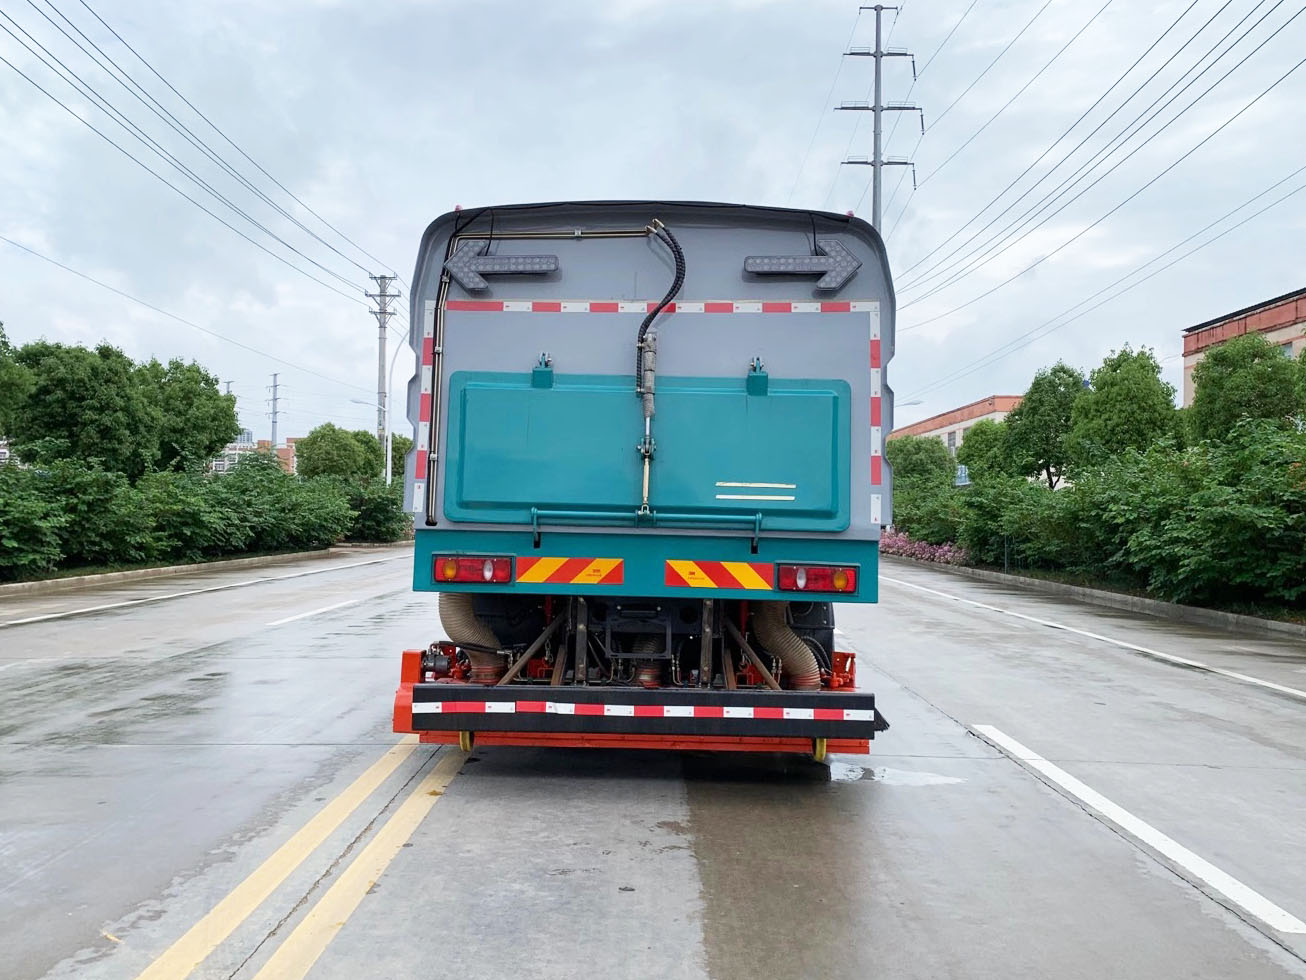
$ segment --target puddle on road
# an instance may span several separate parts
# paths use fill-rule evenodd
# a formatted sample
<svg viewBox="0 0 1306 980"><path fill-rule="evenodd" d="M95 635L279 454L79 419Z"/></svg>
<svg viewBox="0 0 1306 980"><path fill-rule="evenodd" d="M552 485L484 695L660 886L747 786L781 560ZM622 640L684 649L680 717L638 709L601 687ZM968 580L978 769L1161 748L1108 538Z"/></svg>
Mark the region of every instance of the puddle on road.
<svg viewBox="0 0 1306 980"><path fill-rule="evenodd" d="M855 782L867 777L883 785L917 787L955 784L965 782L962 778L926 772L901 770L885 767L868 768L832 760L829 764L831 782Z"/></svg>

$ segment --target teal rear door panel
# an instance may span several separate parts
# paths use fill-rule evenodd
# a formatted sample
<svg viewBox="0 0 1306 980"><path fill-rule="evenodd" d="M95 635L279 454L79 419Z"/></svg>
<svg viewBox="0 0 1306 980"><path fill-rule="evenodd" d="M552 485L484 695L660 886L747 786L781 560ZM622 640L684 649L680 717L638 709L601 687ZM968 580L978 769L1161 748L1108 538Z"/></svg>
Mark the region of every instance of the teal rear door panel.
<svg viewBox="0 0 1306 980"><path fill-rule="evenodd" d="M843 380L768 379L764 393L749 394L743 375L738 378L659 378L654 426L656 450L651 472L650 503L655 512L696 515L706 521L761 513L765 530L839 533L849 526L851 391ZM633 524L641 496L641 463L636 447L643 430L640 399L633 393L631 376L552 375L551 386L532 385L532 374L457 372L450 379L448 461L444 510L448 520L497 524L532 524L532 509L610 515L613 524Z"/></svg>

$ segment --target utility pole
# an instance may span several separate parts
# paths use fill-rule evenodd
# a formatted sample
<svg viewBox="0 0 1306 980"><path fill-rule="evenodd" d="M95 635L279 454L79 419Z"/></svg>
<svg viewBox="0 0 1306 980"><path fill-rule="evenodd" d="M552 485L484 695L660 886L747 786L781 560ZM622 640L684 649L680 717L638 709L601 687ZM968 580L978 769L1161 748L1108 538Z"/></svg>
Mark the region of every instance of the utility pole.
<svg viewBox="0 0 1306 980"><path fill-rule="evenodd" d="M270 401L271 407L270 415L271 421L271 449L275 455L277 447L277 435L279 412L279 373L272 373L271 397Z"/></svg>
<svg viewBox="0 0 1306 980"><path fill-rule="evenodd" d="M882 97L882 59L889 57L911 57L914 80L916 76L915 56L904 49L884 49L882 42L882 13L887 10L897 12L897 7L876 4L872 6L861 6L859 10L872 10L875 14L875 48L855 47L846 52L845 56L874 58L873 101L842 102L835 111L869 111L873 113L873 153L871 157L850 157L842 163L846 165L863 165L872 167L872 210L871 225L881 231L882 185L882 171L885 166L908 166L912 168L913 182L915 186L915 168L913 163L905 158L884 158L882 152L882 116L885 111L904 111L920 113L922 135L924 131L923 111L917 106L899 102L884 103Z"/></svg>
<svg viewBox="0 0 1306 980"><path fill-rule="evenodd" d="M228 397L232 394L231 389L233 381L225 381L226 389L225 393Z"/></svg>
<svg viewBox="0 0 1306 980"><path fill-rule="evenodd" d="M384 275L369 276L377 285L378 291L374 293L366 293L367 297L375 301L377 309L370 311L377 321L378 327L377 435L379 440L384 443L386 436L386 404L388 399L386 369L386 350L388 322L395 311L390 308L390 302L401 298L397 292L390 292L390 285L396 281L396 277Z"/></svg>

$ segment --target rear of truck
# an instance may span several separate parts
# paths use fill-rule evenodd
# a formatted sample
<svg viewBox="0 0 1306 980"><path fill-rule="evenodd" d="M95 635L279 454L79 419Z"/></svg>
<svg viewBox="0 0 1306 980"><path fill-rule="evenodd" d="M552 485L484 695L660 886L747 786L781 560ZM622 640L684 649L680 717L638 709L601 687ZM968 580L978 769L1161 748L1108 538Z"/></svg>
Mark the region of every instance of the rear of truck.
<svg viewBox="0 0 1306 980"><path fill-rule="evenodd" d="M870 692L857 686L855 656L836 647L833 604L877 601L878 536L889 520L890 475L881 453L893 409L883 370L893 351L893 296L883 245L865 221L826 213L700 203L622 202L506 206L446 214L425 232L412 286L411 335L418 369L407 394L416 443L407 463L407 494L415 519L414 589L437 592L441 635L424 648L404 651L394 711L394 730L461 745L615 746L737 751L866 752L875 733L887 727Z"/></svg>

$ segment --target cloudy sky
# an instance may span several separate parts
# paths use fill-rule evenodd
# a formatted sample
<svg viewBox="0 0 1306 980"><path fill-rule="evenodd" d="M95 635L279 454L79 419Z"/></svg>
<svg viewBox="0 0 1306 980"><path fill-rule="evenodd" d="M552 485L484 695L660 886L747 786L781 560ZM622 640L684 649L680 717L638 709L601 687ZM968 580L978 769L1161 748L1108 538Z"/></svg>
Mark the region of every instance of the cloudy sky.
<svg viewBox="0 0 1306 980"><path fill-rule="evenodd" d="M0 241L0 316L11 339L115 344L136 358L197 358L237 392L243 423L267 437L266 388L277 370L283 386L282 436L301 434L322 420L367 428L374 418L376 328L362 301L366 270L410 274L423 227L452 206L591 198L703 199L870 212L869 169L837 162L871 150L869 114L830 111L837 102L869 98L871 59L839 57L844 48L873 42L873 16L847 0L611 0L536 2L246 0L6 0L1 6L0 110L0 234L209 331L167 318ZM1022 392L1035 370L1060 358L1087 369L1122 343L1155 347L1170 381L1179 386L1181 328L1303 285L1306 193L1278 201L1306 183L1306 67L1288 76L1306 49L1306 18L1299 0L904 0L899 16L884 15L890 44L916 53L917 83L907 58L886 62L885 99L923 106L926 134L913 115L887 121L888 153L917 161L918 191L905 168L887 171L884 225L900 303L898 351L889 371L905 423L993 393ZM90 47L70 20L231 166L319 237L312 237L200 154L56 29ZM297 255L177 173L18 42L42 46L229 201L303 254ZM273 258L143 170L15 72L15 68L254 241L347 294L333 292ZM163 85L93 14L91 9L260 166L372 258L302 209ZM1263 208L1268 210L1169 268L1164 266Z"/></svg>

